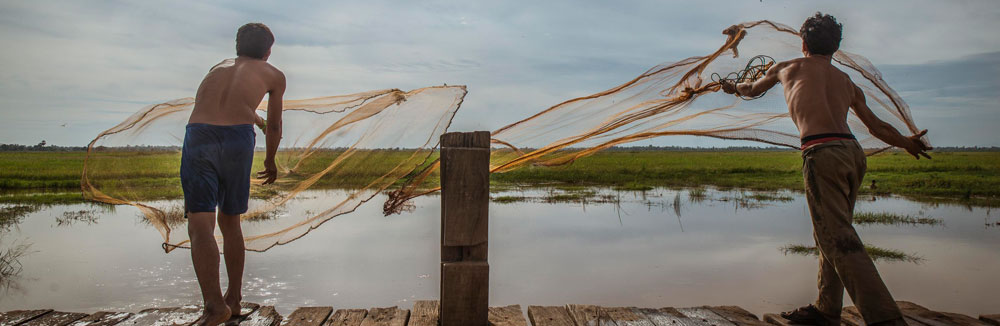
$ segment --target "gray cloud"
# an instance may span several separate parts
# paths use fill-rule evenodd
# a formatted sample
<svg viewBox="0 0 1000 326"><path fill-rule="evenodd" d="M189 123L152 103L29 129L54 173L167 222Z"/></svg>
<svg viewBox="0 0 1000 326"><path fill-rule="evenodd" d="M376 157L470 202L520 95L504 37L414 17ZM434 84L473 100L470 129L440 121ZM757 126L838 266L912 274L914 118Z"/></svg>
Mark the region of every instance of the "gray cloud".
<svg viewBox="0 0 1000 326"><path fill-rule="evenodd" d="M75 1L18 2L0 0L0 36L8 46L0 54L5 66L0 72L0 143L36 143L43 138L54 144L80 145L145 105L173 98L192 96L203 74L215 63L232 55L235 28L248 21L266 22L278 36L271 62L285 71L289 82L288 98L302 98L387 88L409 89L445 83L468 85L470 92L452 127L459 129L495 129L564 100L606 89L628 80L656 64L708 53L722 41L721 28L743 21L770 19L795 26L805 17L818 10L836 15L845 25L845 49L867 56L882 69L887 80L911 103L918 124L938 131L936 145L999 145L993 130L1000 114L989 104L997 99L996 58L1000 40L992 34L1000 24L1000 5L992 1L937 2L933 1L847 1L828 3L765 0L728 2L662 1L606 2L602 1L486 2L443 1L338 3L324 1L248 3L244 1L209 2ZM729 145L736 143L702 139L676 138L655 140L656 144ZM964 135L942 131L961 125Z"/></svg>

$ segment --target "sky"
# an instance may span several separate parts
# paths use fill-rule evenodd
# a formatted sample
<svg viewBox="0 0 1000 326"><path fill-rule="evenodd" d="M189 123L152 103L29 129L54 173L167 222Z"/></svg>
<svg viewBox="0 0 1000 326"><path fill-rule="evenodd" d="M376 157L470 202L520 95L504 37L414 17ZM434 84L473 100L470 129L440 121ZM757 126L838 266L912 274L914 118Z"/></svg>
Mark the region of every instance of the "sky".
<svg viewBox="0 0 1000 326"><path fill-rule="evenodd" d="M833 14L845 27L841 49L868 57L910 105L917 126L928 129L934 146L1000 146L1000 36L1000 1L778 1L774 0L728 1L280 1L0 1L0 63L0 142L32 145L44 140L54 145L81 146L146 105L193 95L209 67L234 55L235 30L246 22L264 22L277 37L269 62L285 72L288 84L285 99L318 97L389 88L410 89L443 84L468 86L469 93L450 131L493 130L568 99L601 91L628 81L657 64L710 53L725 40L720 30L739 22L767 19L795 27L816 11ZM694 137L662 137L635 145L741 146L749 143Z"/></svg>

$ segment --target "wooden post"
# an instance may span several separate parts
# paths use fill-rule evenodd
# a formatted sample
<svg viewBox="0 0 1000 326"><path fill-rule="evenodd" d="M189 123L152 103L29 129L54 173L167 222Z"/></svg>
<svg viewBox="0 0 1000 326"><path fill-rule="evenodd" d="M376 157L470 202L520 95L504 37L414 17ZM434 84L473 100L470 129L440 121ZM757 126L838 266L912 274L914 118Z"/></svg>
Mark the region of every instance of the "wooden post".
<svg viewBox="0 0 1000 326"><path fill-rule="evenodd" d="M455 132L443 134L440 139L441 185L441 257L440 326L488 326L488 283L489 267L487 259L488 247L488 222L490 135L487 131Z"/></svg>

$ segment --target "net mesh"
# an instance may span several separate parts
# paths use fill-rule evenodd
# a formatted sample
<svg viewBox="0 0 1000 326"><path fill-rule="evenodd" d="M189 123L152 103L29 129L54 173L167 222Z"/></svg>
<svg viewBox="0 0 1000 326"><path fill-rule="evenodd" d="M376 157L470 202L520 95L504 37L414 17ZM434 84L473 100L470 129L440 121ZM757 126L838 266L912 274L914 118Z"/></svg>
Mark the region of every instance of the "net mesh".
<svg viewBox="0 0 1000 326"><path fill-rule="evenodd" d="M388 194L383 210L386 215L406 210L409 199L436 191L436 147L439 136L445 132L466 94L465 86L441 86L403 92L396 89L284 102L284 138L277 159L280 179L275 186L252 185L251 211L243 216L247 249L260 251L295 240L332 218L350 212L380 193ZM622 85L591 95L568 100L492 132L491 173L501 173L525 167L564 165L609 147L661 136L685 135L752 141L797 149L800 136L790 118L781 91L774 90L750 101L720 92L719 78L757 79L769 65L756 54L778 62L800 57L801 40L794 29L767 20L737 24L722 31L725 38L716 52L656 66ZM183 208L174 199L181 196L178 178L180 151L152 154L136 144L182 143L183 129L195 101L190 97L147 107L120 124L104 132L90 143L81 186L87 199L113 204L129 204L142 210L146 220L162 233L165 250L188 246L187 233L175 230L184 225ZM905 102L888 86L877 69L862 56L838 50L833 57L833 64L848 74L863 91L874 114L905 134L918 132ZM323 195L327 203L319 213L284 214L283 207L304 196L303 190L334 186L344 190ZM873 137L853 112L847 123L870 155L891 147ZM257 154L254 171L260 170L263 155ZM175 155L175 159L157 159L154 155ZM136 173L136 166L150 166ZM257 144L263 144L263 136L259 134ZM740 53L756 55L745 59ZM266 111L265 102L257 110Z"/></svg>
<svg viewBox="0 0 1000 326"><path fill-rule="evenodd" d="M252 180L250 208L242 217L246 249L260 251L295 240L332 218L352 211L428 161L441 135L445 132L467 93L464 85L421 88L407 92L395 89L374 91L348 95L285 101L283 111L283 133L282 147L276 156L280 176L274 186L260 186L260 180ZM160 231L165 251L189 246L183 204L175 199L182 196L178 177L180 150L163 152L162 147L152 148L135 144L182 144L186 122L194 105L194 98L184 98L146 107L116 126L98 135L89 145L81 183L85 198L103 203L132 205L139 209L147 222ZM335 185L340 191L326 194L324 210L289 216L282 207L308 196L304 191L312 187ZM262 170L264 135L258 132L254 171ZM265 101L258 108L265 116L267 105Z"/></svg>
<svg viewBox="0 0 1000 326"><path fill-rule="evenodd" d="M655 137L683 135L754 141L782 147L796 148L800 146L799 134L789 115L782 92L776 89L749 101L721 92L720 79L746 81L760 77L771 61L785 61L802 56L801 41L797 31L785 25L764 20L734 25L722 31L726 39L717 50L707 55L688 58L677 62L657 65L630 81L602 92L568 100L492 132L491 173L501 173L528 166L555 166L569 164L578 159L610 147ZM872 63L860 55L838 50L833 56L833 64L846 73L865 93L869 106L876 115L903 133L915 134L918 130L912 119L908 106L884 80ZM852 111L848 118L849 126L869 155L889 149L889 145L874 137ZM409 185L393 193L383 210L387 214L393 213L408 199L438 190ZM429 170L410 179L411 184L424 183ZM756 54L749 58L741 57L740 53Z"/></svg>

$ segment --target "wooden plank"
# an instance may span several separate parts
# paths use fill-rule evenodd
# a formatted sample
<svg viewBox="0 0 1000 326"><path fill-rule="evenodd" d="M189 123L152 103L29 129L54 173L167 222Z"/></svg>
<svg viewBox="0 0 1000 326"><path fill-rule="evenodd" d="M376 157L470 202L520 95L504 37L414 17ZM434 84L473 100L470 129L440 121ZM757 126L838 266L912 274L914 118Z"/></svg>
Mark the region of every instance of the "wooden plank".
<svg viewBox="0 0 1000 326"><path fill-rule="evenodd" d="M443 225L442 246L470 246L487 242L488 236L489 170L490 153L488 143L484 146L459 146L472 142L471 138L475 137L475 133L448 133L456 135L442 136L440 155L441 168L440 177L442 200L442 221ZM448 137L461 137L465 139L448 140Z"/></svg>
<svg viewBox="0 0 1000 326"><path fill-rule="evenodd" d="M777 314L769 313L763 315L763 320L771 325L788 326L795 325L791 323L791 322Z"/></svg>
<svg viewBox="0 0 1000 326"><path fill-rule="evenodd" d="M864 321L860 313L855 306L851 306L842 309L841 318L841 325L848 326L865 326L867 325ZM918 324L912 326L922 326Z"/></svg>
<svg viewBox="0 0 1000 326"><path fill-rule="evenodd" d="M684 316L673 308L663 308L659 309L647 308L638 308L633 311L638 314L642 314L656 326L710 326L709 323Z"/></svg>
<svg viewBox="0 0 1000 326"><path fill-rule="evenodd" d="M261 307L259 304L247 302L242 302L241 304L241 308L239 314L239 315L243 317L242 319L244 319L251 314L257 310Z"/></svg>
<svg viewBox="0 0 1000 326"><path fill-rule="evenodd" d="M194 324L203 313L203 308L199 305L186 305L164 314L161 318L149 325L156 326L185 326Z"/></svg>
<svg viewBox="0 0 1000 326"><path fill-rule="evenodd" d="M489 307L489 326L527 326L527 322L524 316L520 305L510 305L502 307Z"/></svg>
<svg viewBox="0 0 1000 326"><path fill-rule="evenodd" d="M367 315L362 321L361 326L406 326L410 312L409 310L399 309L394 306L393 307L381 308L373 308L369 310Z"/></svg>
<svg viewBox="0 0 1000 326"><path fill-rule="evenodd" d="M488 148L490 145L490 132L486 131L476 131L474 132L451 132L443 134L440 138L440 143L442 147L479 147Z"/></svg>
<svg viewBox="0 0 1000 326"><path fill-rule="evenodd" d="M326 326L359 326L367 315L369 313L364 309L339 309L333 313L323 325Z"/></svg>
<svg viewBox="0 0 1000 326"><path fill-rule="evenodd" d="M488 326L489 272L489 266L487 262L441 262L440 322L441 326Z"/></svg>
<svg viewBox="0 0 1000 326"><path fill-rule="evenodd" d="M72 326L108 326L115 325L127 319L133 315L132 313L124 312L112 312L102 311L90 315L74 322L69 325Z"/></svg>
<svg viewBox="0 0 1000 326"><path fill-rule="evenodd" d="M904 314L923 323L933 322L942 323L947 325L964 326L988 326L988 324L969 316L953 313L940 312L932 311L926 308L911 302L903 301L897 301L897 305Z"/></svg>
<svg viewBox="0 0 1000 326"><path fill-rule="evenodd" d="M439 312L440 306L438 301L424 300L416 301L413 306L408 326L439 326Z"/></svg>
<svg viewBox="0 0 1000 326"><path fill-rule="evenodd" d="M602 307L591 305L568 304L570 305L566 305L566 311L577 326L616 326L614 322L606 313L602 311Z"/></svg>
<svg viewBox="0 0 1000 326"><path fill-rule="evenodd" d="M701 307L693 307L691 308L677 308L676 310L683 314L685 316L694 319L699 319L710 323L717 326L734 326L736 325L709 309Z"/></svg>
<svg viewBox="0 0 1000 326"><path fill-rule="evenodd" d="M739 326L758 326L769 325L761 320L754 314L738 306L712 306L710 307L704 307L715 313L729 321Z"/></svg>
<svg viewBox="0 0 1000 326"><path fill-rule="evenodd" d="M841 325L846 326L863 326L867 325L859 311L858 311L856 306L851 306L843 308L841 316ZM931 320L908 313L904 312L904 318L907 323L912 326L946 326L947 324Z"/></svg>
<svg viewBox="0 0 1000 326"><path fill-rule="evenodd" d="M41 316L21 324L25 326L63 326L88 316L86 313L62 312L56 312L54 311Z"/></svg>
<svg viewBox="0 0 1000 326"><path fill-rule="evenodd" d="M980 315L979 319L985 323L991 325L996 326L1000 326L1000 314L991 314L987 315Z"/></svg>
<svg viewBox="0 0 1000 326"><path fill-rule="evenodd" d="M281 325L294 326L320 326L325 322L332 312L332 307L300 307L291 313L288 317Z"/></svg>
<svg viewBox="0 0 1000 326"><path fill-rule="evenodd" d="M0 313L0 326L11 326L19 324L39 317L53 311L52 309L39 309L37 310L17 310Z"/></svg>
<svg viewBox="0 0 1000 326"><path fill-rule="evenodd" d="M529 320L533 326L575 326L573 319L564 307L554 306L528 306L528 314Z"/></svg>
<svg viewBox="0 0 1000 326"><path fill-rule="evenodd" d="M248 316L241 322L237 325L244 326L276 326L280 324L283 318L280 314L278 314L273 306L261 306Z"/></svg>
<svg viewBox="0 0 1000 326"><path fill-rule="evenodd" d="M602 312L606 314L612 322L613 321L617 326L656 326L642 314L636 313L635 308L633 307L613 307L611 308L601 308Z"/></svg>
<svg viewBox="0 0 1000 326"><path fill-rule="evenodd" d="M143 310L133 315L116 325L125 326L146 326L151 325L165 316L178 308L176 307L171 307L169 308L152 308Z"/></svg>

